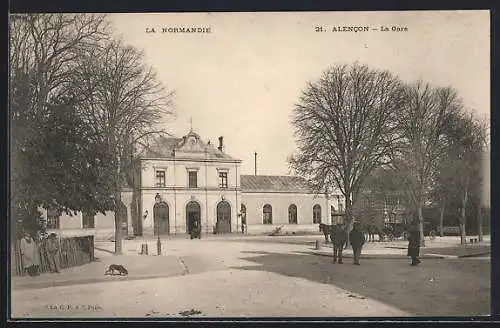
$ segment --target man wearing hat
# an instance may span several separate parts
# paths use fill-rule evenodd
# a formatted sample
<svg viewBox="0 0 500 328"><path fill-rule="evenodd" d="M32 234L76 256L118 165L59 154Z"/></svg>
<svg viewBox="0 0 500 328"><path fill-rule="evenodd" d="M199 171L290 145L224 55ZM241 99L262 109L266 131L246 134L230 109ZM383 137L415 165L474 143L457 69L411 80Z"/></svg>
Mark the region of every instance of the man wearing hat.
<svg viewBox="0 0 500 328"><path fill-rule="evenodd" d="M48 238L46 243L46 247L48 256L49 263L53 273L59 273L60 264L59 261L59 252L60 248L59 241L56 233L51 233Z"/></svg>
<svg viewBox="0 0 500 328"><path fill-rule="evenodd" d="M333 263L337 263L337 258L339 265L343 263L342 253L346 242L346 233L341 224L340 223L332 227L331 232L330 238L331 238L333 246Z"/></svg>
<svg viewBox="0 0 500 328"><path fill-rule="evenodd" d="M364 245L365 241L365 237L363 233L360 229L359 226L360 226L359 222L355 222L353 226L353 228L349 234L349 240L353 250L353 254L354 264L356 265L360 265L359 261L361 253L362 246Z"/></svg>
<svg viewBox="0 0 500 328"><path fill-rule="evenodd" d="M412 260L411 265L414 266L418 265L421 262L419 258L420 248L420 233L419 229L418 222L417 220L414 220L411 224L409 228L408 235L408 250L407 255L412 258L410 259Z"/></svg>

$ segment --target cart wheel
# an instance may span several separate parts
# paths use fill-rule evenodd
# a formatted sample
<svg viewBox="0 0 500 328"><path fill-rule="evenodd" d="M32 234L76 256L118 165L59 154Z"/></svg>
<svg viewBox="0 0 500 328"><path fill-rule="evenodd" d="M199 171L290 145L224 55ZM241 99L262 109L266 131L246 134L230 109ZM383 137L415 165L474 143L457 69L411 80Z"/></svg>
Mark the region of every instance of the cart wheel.
<svg viewBox="0 0 500 328"><path fill-rule="evenodd" d="M431 230L429 234L429 236L430 240L434 240L436 237L436 232L433 230Z"/></svg>

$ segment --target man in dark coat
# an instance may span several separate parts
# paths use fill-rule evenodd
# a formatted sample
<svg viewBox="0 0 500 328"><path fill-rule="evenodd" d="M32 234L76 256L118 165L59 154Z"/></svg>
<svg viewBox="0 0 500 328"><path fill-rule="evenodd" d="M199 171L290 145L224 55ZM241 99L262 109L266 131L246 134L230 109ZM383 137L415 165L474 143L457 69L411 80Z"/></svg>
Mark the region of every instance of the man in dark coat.
<svg viewBox="0 0 500 328"><path fill-rule="evenodd" d="M346 241L346 234L341 224L336 224L338 225L333 226L331 230L331 234L330 237L332 241L333 247L333 263L337 263L337 258L339 264L343 264L342 258L342 254Z"/></svg>
<svg viewBox="0 0 500 328"><path fill-rule="evenodd" d="M413 222L410 226L409 228L408 235L408 239L409 243L408 246L408 251L407 256L411 257L412 261L411 265L414 266L418 265L421 262L419 258L420 246L420 233L417 222Z"/></svg>
<svg viewBox="0 0 500 328"><path fill-rule="evenodd" d="M349 239L353 250L353 254L354 264L356 265L360 265L359 261L361 253L362 247L364 245L365 241L365 237L362 231L360 231L359 224L360 223L354 223L354 224L353 228L349 234Z"/></svg>

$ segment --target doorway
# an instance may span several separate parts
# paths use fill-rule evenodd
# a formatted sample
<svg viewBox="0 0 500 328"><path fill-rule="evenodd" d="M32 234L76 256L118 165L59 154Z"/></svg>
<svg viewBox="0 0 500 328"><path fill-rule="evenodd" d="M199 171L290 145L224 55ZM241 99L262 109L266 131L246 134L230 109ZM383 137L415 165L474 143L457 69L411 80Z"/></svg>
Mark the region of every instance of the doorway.
<svg viewBox="0 0 500 328"><path fill-rule="evenodd" d="M217 206L217 224L216 228L218 233L230 233L231 231L231 208L230 204L226 201L221 201Z"/></svg>
<svg viewBox="0 0 500 328"><path fill-rule="evenodd" d="M186 206L186 232L191 235L192 230L196 228L201 227L201 209L199 203L198 203L194 201L190 201Z"/></svg>
<svg viewBox="0 0 500 328"><path fill-rule="evenodd" d="M154 232L155 235L162 234L160 235L169 234L169 209L168 204L162 201L154 205L153 210Z"/></svg>

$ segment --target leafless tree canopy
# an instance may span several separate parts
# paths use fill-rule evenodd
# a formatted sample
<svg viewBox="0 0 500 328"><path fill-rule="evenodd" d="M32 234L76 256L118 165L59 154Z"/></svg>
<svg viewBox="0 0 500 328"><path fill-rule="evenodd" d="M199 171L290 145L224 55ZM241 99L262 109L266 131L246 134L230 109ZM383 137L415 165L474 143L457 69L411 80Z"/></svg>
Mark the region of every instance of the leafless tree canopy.
<svg viewBox="0 0 500 328"><path fill-rule="evenodd" d="M397 131L400 138L392 154L391 163L399 174L400 180L404 186L408 197L415 207L419 219L422 245L424 241L423 224L424 220L422 210L430 194L433 174L438 168L440 162L445 153L447 144L445 137L445 129L449 124L453 113L457 113L463 110L463 105L461 100L452 88L437 88L419 81L405 86L405 101L400 109L397 119Z"/></svg>
<svg viewBox="0 0 500 328"><path fill-rule="evenodd" d="M110 162L114 169L112 190L116 205L120 202L120 192L130 167L134 145L137 141L158 131L158 125L172 113L172 93L167 91L158 79L153 69L145 64L142 52L113 38L105 15L89 14L30 14L12 16L10 27L10 66L11 118L16 132L12 149L16 150L23 149L23 142L37 139L23 135L31 130L33 135L43 133L41 126L36 124L42 119L50 120L47 108L55 104L67 106L86 127L91 132L85 134L85 143L104 145L111 158ZM27 163L15 162L18 157L13 156L14 167L20 168Z"/></svg>
<svg viewBox="0 0 500 328"><path fill-rule="evenodd" d="M114 159L115 175L115 198L118 205L121 201L121 189L124 183L128 183L132 187L131 170L134 154L133 148L136 142L151 134L159 132L158 125L168 116L172 114L172 92L168 92L159 81L153 69L144 64L143 53L132 47L125 45L119 40L111 40L95 48L81 56L74 71L69 92L79 99L78 103L81 107L82 114L96 137L101 139L107 146ZM121 233L119 211L115 207L116 237L115 249L117 253L121 253Z"/></svg>
<svg viewBox="0 0 500 328"><path fill-rule="evenodd" d="M121 41L110 41L98 48L92 50L81 57L73 74L72 93L81 99L82 112L94 130L96 136L106 139L113 152L117 151L120 158L127 147L134 141L155 130L158 124L166 117L172 114L172 92L168 92L160 82L152 68L144 64L142 52L132 47L124 45Z"/></svg>
<svg viewBox="0 0 500 328"><path fill-rule="evenodd" d="M357 64L335 66L326 71L317 82L308 84L294 109L292 123L295 128L295 134L298 145L298 153L290 158L290 165L294 171L306 177L318 192L330 191L332 187L338 186L346 198L346 208L348 215L357 194L364 180L374 168L387 160L393 145L396 127L394 118L403 103L404 90L401 81L386 71L379 71Z"/></svg>
<svg viewBox="0 0 500 328"><path fill-rule="evenodd" d="M30 92L31 107L39 113L47 103L49 97L54 97L63 85L67 83L75 65L76 57L95 46L95 44L108 37L109 28L105 15L89 14L27 14L14 16L10 21L10 70L11 80L23 77L31 86ZM11 87L17 85L11 83Z"/></svg>

